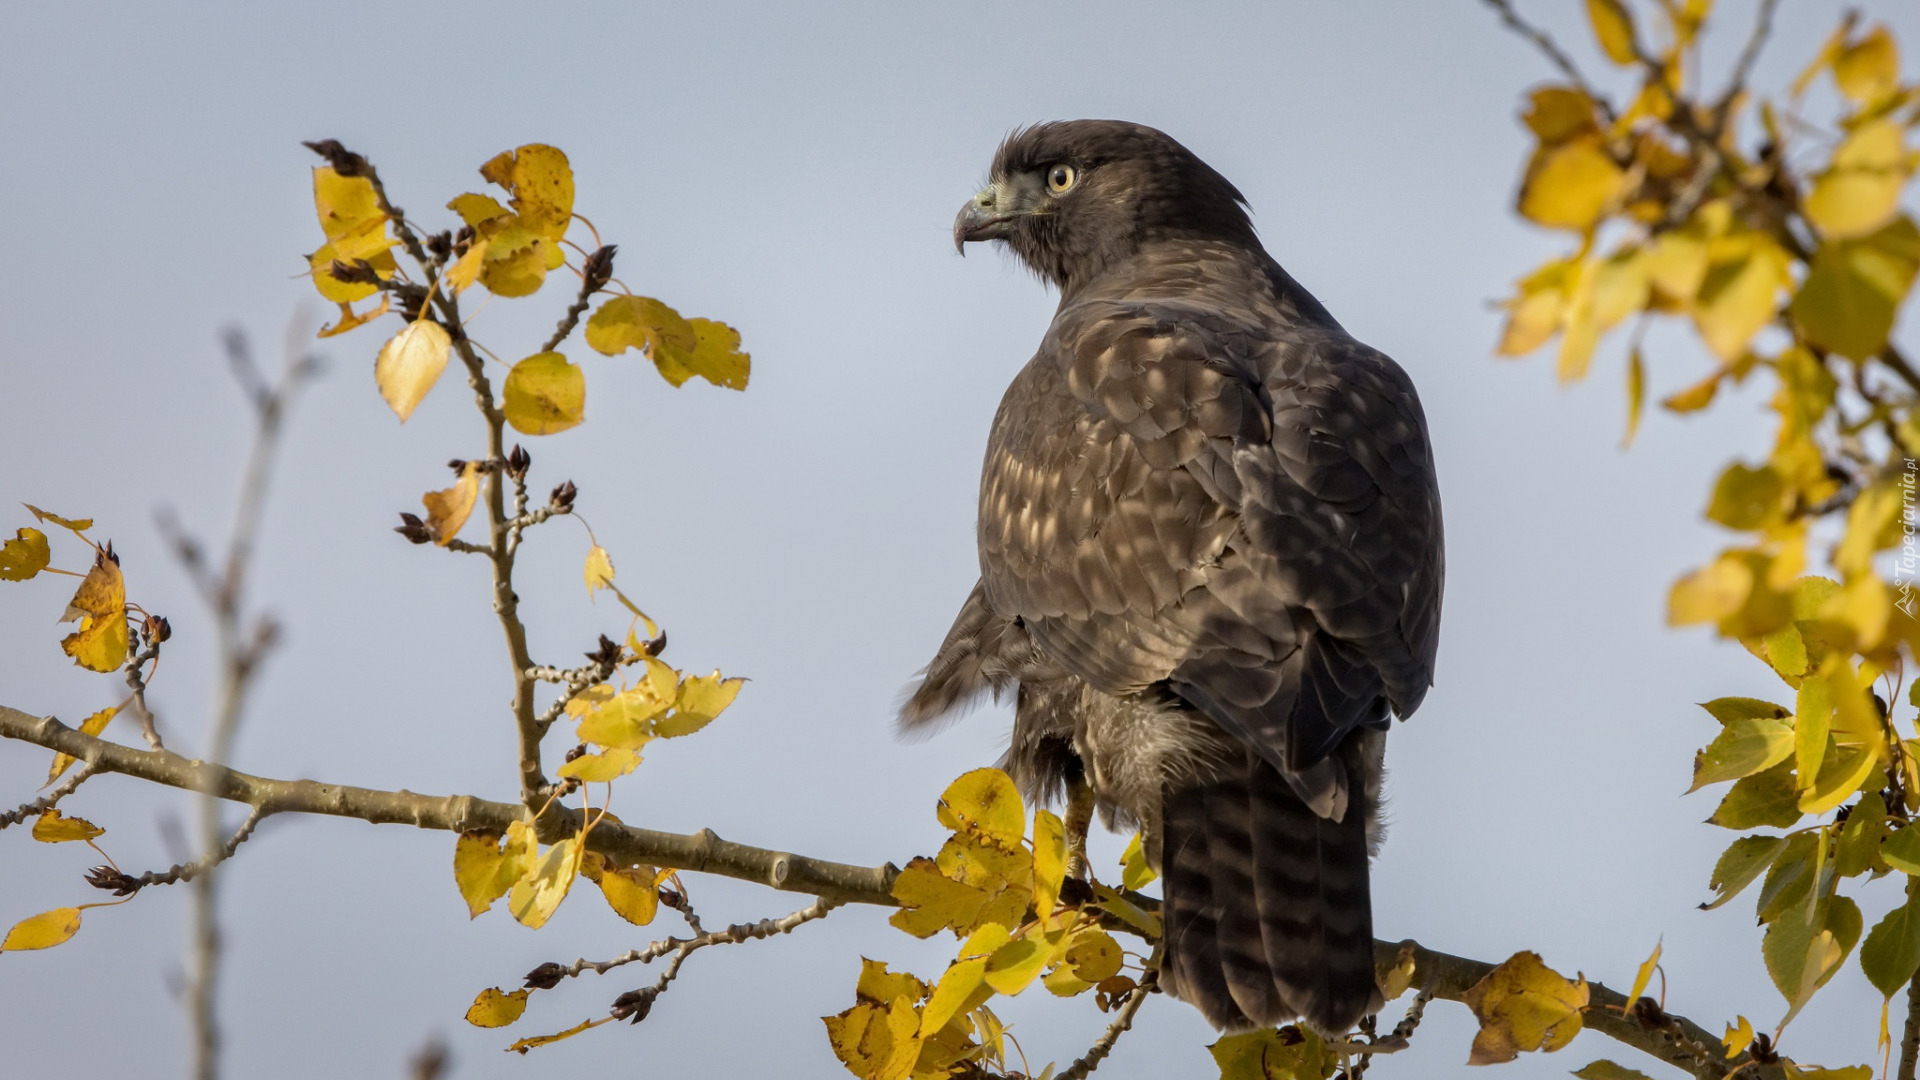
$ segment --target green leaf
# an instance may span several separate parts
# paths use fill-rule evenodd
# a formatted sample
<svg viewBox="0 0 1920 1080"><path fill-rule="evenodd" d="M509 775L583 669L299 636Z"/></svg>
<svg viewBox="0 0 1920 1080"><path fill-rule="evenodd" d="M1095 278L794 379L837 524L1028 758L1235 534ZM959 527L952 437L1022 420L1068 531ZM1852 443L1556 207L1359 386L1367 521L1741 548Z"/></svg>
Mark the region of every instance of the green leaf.
<svg viewBox="0 0 1920 1080"><path fill-rule="evenodd" d="M1746 777L1784 761L1795 752L1794 727L1790 721L1779 719L1737 719L1726 725L1719 736L1696 755L1694 780L1689 793L1709 784Z"/></svg>
<svg viewBox="0 0 1920 1080"><path fill-rule="evenodd" d="M1788 838L1788 847L1780 853L1766 875L1756 905L1756 915L1762 923L1770 923L1786 910L1804 907L1812 885L1817 839L1812 833L1802 833Z"/></svg>
<svg viewBox="0 0 1920 1080"><path fill-rule="evenodd" d="M1801 818L1791 760L1736 781L1708 821L1725 828L1740 830L1763 826L1785 828L1793 825Z"/></svg>
<svg viewBox="0 0 1920 1080"><path fill-rule="evenodd" d="M1836 845L1834 857L1837 875L1849 878L1873 869L1874 857L1885 834L1886 813L1884 800L1878 792L1870 792L1851 808Z"/></svg>
<svg viewBox="0 0 1920 1080"><path fill-rule="evenodd" d="M1920 904L1916 904L1916 897L1910 894L1904 904L1888 913L1869 933L1861 950L1860 963L1870 982L1887 997L1891 997L1909 983L1920 968Z"/></svg>
<svg viewBox="0 0 1920 1080"><path fill-rule="evenodd" d="M1754 698L1736 697L1724 697L1700 705L1722 724L1727 724L1739 719L1784 719L1793 715L1789 710L1779 705Z"/></svg>
<svg viewBox="0 0 1920 1080"><path fill-rule="evenodd" d="M1609 1060L1603 1059L1592 1063L1571 1074L1581 1080L1653 1080L1645 1074L1617 1064Z"/></svg>
<svg viewBox="0 0 1920 1080"><path fill-rule="evenodd" d="M1784 509L1783 499L1786 489L1785 479L1770 464L1755 468L1736 462L1726 469L1717 481L1707 512L1710 519L1737 530L1758 529L1777 519Z"/></svg>
<svg viewBox="0 0 1920 1080"><path fill-rule="evenodd" d="M1760 836L1743 837L1733 842L1717 861L1709 883L1716 894L1713 900L1700 906L1704 911L1719 907L1737 895L1777 858L1788 845L1787 838Z"/></svg>
<svg viewBox="0 0 1920 1080"><path fill-rule="evenodd" d="M1907 825L1894 832L1885 839L1880 848L1881 858L1895 869L1911 875L1920 875L1920 826Z"/></svg>
<svg viewBox="0 0 1920 1080"><path fill-rule="evenodd" d="M1816 252L1807 278L1790 305L1789 312L1807 342L1852 359L1866 360L1885 346L1898 310L1920 270L1920 232L1911 219L1902 216L1867 236L1853 240L1828 239Z"/></svg>
<svg viewBox="0 0 1920 1080"><path fill-rule="evenodd" d="M1769 925L1762 947L1763 958L1776 987L1796 1012L1817 989L1831 979L1860 937L1862 921L1858 906L1848 897L1832 896L1816 906L1811 918L1798 909ZM1815 941L1823 931L1830 933L1838 948L1837 954L1822 954ZM1809 959L1825 961L1818 972L1807 971Z"/></svg>

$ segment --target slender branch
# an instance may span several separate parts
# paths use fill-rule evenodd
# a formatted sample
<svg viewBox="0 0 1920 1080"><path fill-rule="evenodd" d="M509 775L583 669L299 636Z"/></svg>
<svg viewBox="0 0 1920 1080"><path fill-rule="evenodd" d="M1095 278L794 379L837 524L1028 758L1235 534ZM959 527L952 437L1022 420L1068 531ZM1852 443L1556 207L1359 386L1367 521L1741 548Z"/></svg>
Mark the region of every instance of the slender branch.
<svg viewBox="0 0 1920 1080"><path fill-rule="evenodd" d="M576 298L561 318L554 332L541 349L544 353L555 351L572 333L594 294L606 285L612 273L616 245L604 245L589 256L583 269L581 287Z"/></svg>
<svg viewBox="0 0 1920 1080"><path fill-rule="evenodd" d="M1489 7L1493 8L1508 28L1531 41L1568 80L1597 104L1610 123L1615 118L1611 103L1590 85L1575 64L1544 31L1532 25L1519 15L1512 5L1511 0L1483 0Z"/></svg>
<svg viewBox="0 0 1920 1080"><path fill-rule="evenodd" d="M32 817L37 817L57 805L60 800L69 795L94 774L93 766L83 763L69 776L56 787L42 796L11 810L0 814L0 830Z"/></svg>
<svg viewBox="0 0 1920 1080"><path fill-rule="evenodd" d="M1150 975L1143 979L1127 996L1121 1005L1115 1018L1086 1053L1057 1075L1057 1080L1085 1080L1112 1051L1120 1036L1131 1028L1134 1018L1156 984Z"/></svg>
<svg viewBox="0 0 1920 1080"><path fill-rule="evenodd" d="M528 976L529 986L548 990L562 979L577 977L589 971L600 974L631 963L648 963L672 953L677 953L668 975L657 985L656 993L663 990L687 955L704 947L720 944L734 944L790 933L802 925L822 918L846 901L821 897L812 905L780 917L763 919L753 923L732 925L721 931L698 933L687 939L669 937L604 961L577 960L571 965L542 965Z"/></svg>
<svg viewBox="0 0 1920 1080"><path fill-rule="evenodd" d="M114 876L113 887L123 895L151 885L168 885L194 881L206 872L230 859L241 845L250 838L260 822L276 811L266 805L253 807L247 818L236 831L198 860L174 865L164 871L149 871L138 876Z"/></svg>
<svg viewBox="0 0 1920 1080"><path fill-rule="evenodd" d="M1753 29L1734 67L1726 89L1714 111L1716 132L1723 131L1733 103L1746 86L1756 62L1771 32L1778 0L1760 0Z"/></svg>
<svg viewBox="0 0 1920 1080"><path fill-rule="evenodd" d="M1907 998L1907 1015L1900 1043L1899 1067L1895 1075L1899 1080L1915 1080L1917 1063L1920 1063L1920 974L1909 982ZM1915 879L1909 878L1907 890L1910 898L1917 892Z"/></svg>
<svg viewBox="0 0 1920 1080"><path fill-rule="evenodd" d="M160 641L143 638L145 644L135 654L125 667L125 679L130 691L129 706L140 724L143 736L151 749L157 751L164 749L153 715L146 702L146 684L142 669L147 663L157 660L160 650Z"/></svg>

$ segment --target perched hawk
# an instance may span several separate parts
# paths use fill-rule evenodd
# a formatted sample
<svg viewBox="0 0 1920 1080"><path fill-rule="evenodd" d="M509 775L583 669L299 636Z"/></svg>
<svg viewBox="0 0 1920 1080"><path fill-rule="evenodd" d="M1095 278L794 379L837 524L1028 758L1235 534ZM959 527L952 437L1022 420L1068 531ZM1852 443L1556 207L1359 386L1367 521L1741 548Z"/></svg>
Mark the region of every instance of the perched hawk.
<svg viewBox="0 0 1920 1080"><path fill-rule="evenodd" d="M1356 340L1261 248L1239 191L1187 149L1160 131L1119 121L1045 123L1014 133L996 152L989 184L961 209L955 242L999 240L1061 293L1058 310L1036 353L1008 387L989 438L977 510L981 578L900 715L904 730L923 727L988 692L1013 696L1017 712L1004 766L1032 799L1089 789L1108 825L1138 826L1165 893L1160 985L1225 1030L1303 1019L1324 1031L1343 1031L1379 1005L1372 957L1368 862L1377 844L1385 730L1417 708L1432 680L1444 577L1441 511L1426 424L1412 381L1393 360Z"/></svg>

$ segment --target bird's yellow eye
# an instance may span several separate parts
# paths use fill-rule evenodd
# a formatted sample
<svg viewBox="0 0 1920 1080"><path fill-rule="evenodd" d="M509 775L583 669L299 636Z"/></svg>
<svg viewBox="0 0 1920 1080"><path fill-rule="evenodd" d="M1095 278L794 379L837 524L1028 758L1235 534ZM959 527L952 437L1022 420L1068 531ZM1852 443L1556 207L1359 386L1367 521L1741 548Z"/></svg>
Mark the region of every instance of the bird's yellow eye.
<svg viewBox="0 0 1920 1080"><path fill-rule="evenodd" d="M1048 189L1054 194L1061 194L1072 188L1077 179L1077 172L1071 165L1063 164L1057 164L1048 171Z"/></svg>

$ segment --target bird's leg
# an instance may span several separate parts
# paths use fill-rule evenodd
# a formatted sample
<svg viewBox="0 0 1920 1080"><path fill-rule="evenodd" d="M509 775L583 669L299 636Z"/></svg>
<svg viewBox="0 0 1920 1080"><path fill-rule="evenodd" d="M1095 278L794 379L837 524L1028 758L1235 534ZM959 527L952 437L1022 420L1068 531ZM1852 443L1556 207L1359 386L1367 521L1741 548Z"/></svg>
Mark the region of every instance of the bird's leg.
<svg viewBox="0 0 1920 1080"><path fill-rule="evenodd" d="M1089 876L1089 866L1086 854L1086 841L1093 815L1095 800L1093 788L1086 778L1083 770L1074 770L1068 779L1068 797L1064 822L1067 851L1066 875L1071 878L1085 881Z"/></svg>

